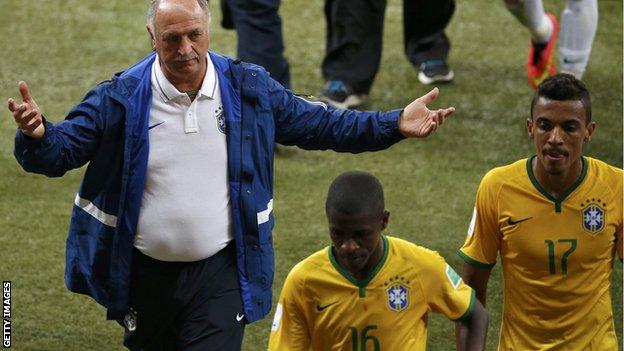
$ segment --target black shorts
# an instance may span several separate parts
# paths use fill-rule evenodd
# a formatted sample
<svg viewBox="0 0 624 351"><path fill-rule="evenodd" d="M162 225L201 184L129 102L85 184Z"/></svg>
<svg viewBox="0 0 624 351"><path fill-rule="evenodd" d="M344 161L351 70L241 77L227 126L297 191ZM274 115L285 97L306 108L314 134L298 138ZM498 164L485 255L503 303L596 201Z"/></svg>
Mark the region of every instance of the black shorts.
<svg viewBox="0 0 624 351"><path fill-rule="evenodd" d="M120 323L125 327L124 344L131 351L208 350L232 351L241 349L245 321L242 301L237 272L235 244L231 242L228 246L213 256L203 260L194 262L164 262L149 257L135 249L130 297L130 309L125 318Z"/></svg>

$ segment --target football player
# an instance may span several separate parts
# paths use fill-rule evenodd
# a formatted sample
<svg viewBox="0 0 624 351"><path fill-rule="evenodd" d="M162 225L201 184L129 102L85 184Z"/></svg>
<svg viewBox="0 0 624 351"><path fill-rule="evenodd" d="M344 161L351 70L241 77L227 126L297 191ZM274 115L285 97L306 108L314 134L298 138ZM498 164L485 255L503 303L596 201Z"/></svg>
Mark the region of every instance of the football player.
<svg viewBox="0 0 624 351"><path fill-rule="evenodd" d="M527 131L536 148L536 155L490 171L485 175L477 191L475 208L465 244L458 253L465 260L462 277L467 284L474 288L480 301L486 305L486 291L491 269L500 253L504 279L504 301L501 330L498 350L616 350L618 345L613 323L611 296L611 278L615 254L622 260L622 198L623 170L582 154L583 145L590 141L597 124L592 120L590 94L582 82L567 74L558 74L544 81L539 87L533 98L530 117L526 120Z"/></svg>
<svg viewBox="0 0 624 351"><path fill-rule="evenodd" d="M281 292L270 334L269 350L426 350L427 316L430 311L440 313L459 324L456 342L458 350L483 350L486 336L487 318L485 310L475 297L475 293L436 252L400 239L381 234L388 224L389 212L385 210L382 186L373 175L363 172L348 172L337 177L330 187L326 202L326 211L332 245L313 254L295 266L287 277Z"/></svg>

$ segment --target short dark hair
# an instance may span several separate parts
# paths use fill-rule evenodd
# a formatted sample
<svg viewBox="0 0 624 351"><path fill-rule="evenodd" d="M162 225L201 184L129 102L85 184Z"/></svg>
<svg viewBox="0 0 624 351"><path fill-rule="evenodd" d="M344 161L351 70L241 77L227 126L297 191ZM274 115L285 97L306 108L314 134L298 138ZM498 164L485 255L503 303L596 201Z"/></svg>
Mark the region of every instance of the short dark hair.
<svg viewBox="0 0 624 351"><path fill-rule="evenodd" d="M367 172L359 171L352 171L340 174L331 184L328 191L326 203L326 214L329 216L331 212L337 212L350 215L358 214L383 215L385 207L383 189L378 179L373 175Z"/></svg>
<svg viewBox="0 0 624 351"><path fill-rule="evenodd" d="M541 97L552 100L561 101L581 101L585 110L585 119L586 123L591 122L591 101L590 94L584 83L572 75L563 73L560 73L548 78L541 83L535 93L531 103L531 117L533 117L533 111L538 99Z"/></svg>

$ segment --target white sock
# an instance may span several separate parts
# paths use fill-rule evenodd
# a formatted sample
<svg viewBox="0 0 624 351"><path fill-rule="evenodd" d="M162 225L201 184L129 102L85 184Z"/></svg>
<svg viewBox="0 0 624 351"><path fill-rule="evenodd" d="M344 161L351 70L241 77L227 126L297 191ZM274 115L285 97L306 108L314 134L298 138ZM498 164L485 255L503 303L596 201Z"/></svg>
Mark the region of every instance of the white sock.
<svg viewBox="0 0 624 351"><path fill-rule="evenodd" d="M561 72L570 73L580 79L585 71L591 53L592 45L596 32L598 20L598 9L597 0L568 0L565 8L561 16L560 34L559 43L559 66Z"/></svg>
<svg viewBox="0 0 624 351"><path fill-rule="evenodd" d="M547 43L553 31L552 23L545 14L543 7L542 0L504 0L506 7L518 20L522 24L529 29L533 41L537 43Z"/></svg>

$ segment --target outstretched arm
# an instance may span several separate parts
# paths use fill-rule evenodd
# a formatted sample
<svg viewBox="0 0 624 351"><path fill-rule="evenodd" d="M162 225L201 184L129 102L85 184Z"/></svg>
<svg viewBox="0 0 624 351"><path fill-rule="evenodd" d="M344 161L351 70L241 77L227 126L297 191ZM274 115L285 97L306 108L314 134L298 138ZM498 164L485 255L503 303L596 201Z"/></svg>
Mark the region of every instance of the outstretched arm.
<svg viewBox="0 0 624 351"><path fill-rule="evenodd" d="M357 152L381 150L387 148L406 137L427 137L435 131L454 110L453 107L435 110L428 109L426 105L435 100L439 93L437 88L417 99L404 108L386 112L376 111L363 111L336 109L319 102L310 101L294 95L270 78L268 84L272 107L274 114L276 130L275 137L278 143L286 145L296 145L304 149L326 150L330 149L340 152Z"/></svg>
<svg viewBox="0 0 624 351"><path fill-rule="evenodd" d="M485 343L487 331L488 319L486 311L482 304L476 300L473 312L471 314L468 318L460 322L456 322L456 349L459 351L483 351L485 347Z"/></svg>
<svg viewBox="0 0 624 351"><path fill-rule="evenodd" d="M103 84L92 90L86 95L82 102L75 106L62 121L56 124L52 124L43 117L40 109L34 100L25 82L19 82L18 86L21 96L21 103L13 99L8 99L8 107L13 117L18 130L15 135L15 143L14 154L19 164L28 172L39 173L54 177L61 176L68 170L80 167L90 161L102 138L107 117L111 125L119 125L118 121L123 112L120 106L113 104L106 104L103 100Z"/></svg>
<svg viewBox="0 0 624 351"><path fill-rule="evenodd" d="M426 106L435 100L439 94L439 89L436 87L423 96L415 100L404 109L400 116L398 125L400 133L406 137L410 137L423 138L428 136L436 130L444 121L448 117L455 111L454 107L443 108L435 110L431 110Z"/></svg>
<svg viewBox="0 0 624 351"><path fill-rule="evenodd" d="M8 98L8 109L13 115L15 122L22 133L32 138L39 139L44 136L45 128L43 122L41 113L39 108L32 96L27 85L24 81L19 81L18 86L20 91L22 103L18 103L12 98Z"/></svg>

